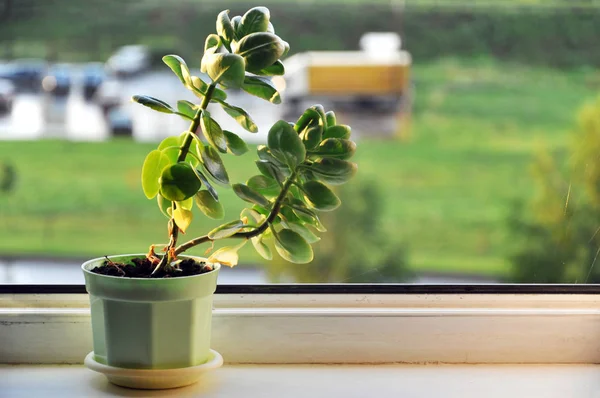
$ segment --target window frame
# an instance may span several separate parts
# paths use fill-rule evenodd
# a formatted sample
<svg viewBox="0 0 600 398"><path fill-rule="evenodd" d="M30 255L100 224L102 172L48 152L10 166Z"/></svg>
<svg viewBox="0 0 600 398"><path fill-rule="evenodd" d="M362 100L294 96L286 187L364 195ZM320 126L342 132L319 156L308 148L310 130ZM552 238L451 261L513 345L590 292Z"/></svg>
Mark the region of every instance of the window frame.
<svg viewBox="0 0 600 398"><path fill-rule="evenodd" d="M458 364L491 363L600 363L600 285L335 285L220 285L214 297L213 348L222 353L228 363L278 364L327 363L355 364L360 363L454 363ZM88 296L83 285L1 285L0 293L0 363L80 363L91 348L91 332Z"/></svg>

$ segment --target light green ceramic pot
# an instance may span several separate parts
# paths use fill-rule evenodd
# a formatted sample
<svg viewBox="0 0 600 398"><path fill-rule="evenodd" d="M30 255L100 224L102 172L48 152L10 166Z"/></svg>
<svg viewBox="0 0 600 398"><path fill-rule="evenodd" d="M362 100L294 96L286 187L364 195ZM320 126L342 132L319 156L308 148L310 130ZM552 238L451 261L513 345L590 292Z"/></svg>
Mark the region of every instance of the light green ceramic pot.
<svg viewBox="0 0 600 398"><path fill-rule="evenodd" d="M97 258L82 264L87 289L90 299L94 355L97 362L116 367L134 369L163 369L180 368L204 364L209 358L211 334L212 299L216 286L219 264L215 264L215 269L207 273L186 277L157 279L135 278L123 278L92 273L90 270L103 263L106 258ZM117 262L127 262L133 258L145 255L131 255L111 256L110 259Z"/></svg>

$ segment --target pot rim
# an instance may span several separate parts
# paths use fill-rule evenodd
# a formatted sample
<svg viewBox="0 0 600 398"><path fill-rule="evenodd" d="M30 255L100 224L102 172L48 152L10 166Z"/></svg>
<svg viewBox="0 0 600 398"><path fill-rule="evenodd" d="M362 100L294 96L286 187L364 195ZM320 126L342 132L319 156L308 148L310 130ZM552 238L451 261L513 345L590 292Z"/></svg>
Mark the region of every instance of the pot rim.
<svg viewBox="0 0 600 398"><path fill-rule="evenodd" d="M95 262L105 259L116 259L124 257L145 257L146 254L133 253L135 254L123 254L104 256L86 260L81 266L82 271L94 277L99 277L120 280L142 280L146 281L151 280L155 281L176 279L181 280L199 277L211 274L219 271L221 264L218 262L214 262L210 263L207 258L199 256L187 255L181 255L177 257L198 259L203 260L213 265L214 267L212 271L202 273L196 275L182 276L174 278L150 278L128 277L116 276L94 273L86 267Z"/></svg>

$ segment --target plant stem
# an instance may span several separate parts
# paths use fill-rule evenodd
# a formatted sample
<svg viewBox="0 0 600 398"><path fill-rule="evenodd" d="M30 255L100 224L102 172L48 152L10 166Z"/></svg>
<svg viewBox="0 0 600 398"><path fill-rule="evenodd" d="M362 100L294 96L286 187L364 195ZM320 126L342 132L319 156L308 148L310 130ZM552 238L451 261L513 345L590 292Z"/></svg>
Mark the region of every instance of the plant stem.
<svg viewBox="0 0 600 398"><path fill-rule="evenodd" d="M276 218L280 210L286 195L296 178L296 174L294 171L286 181L275 201L272 209L267 218L256 228L251 231L239 232L231 236L230 238L241 238L250 239L263 233ZM177 255L197 245L211 241L213 240L206 235L191 240L181 245L175 249L175 254Z"/></svg>
<svg viewBox="0 0 600 398"><path fill-rule="evenodd" d="M200 123L202 112L207 108L216 87L216 83L210 84L197 112L196 113L192 121L188 130L189 133L186 137L180 148L177 162L185 161L187 155L193 139L193 133L195 135ZM166 248L166 253L161 260L152 273L153 274L162 268L168 263L171 252L172 249L176 246L179 234L179 229L173 216L170 221L172 227L169 228L169 242ZM172 209L174 210L177 202L172 202Z"/></svg>

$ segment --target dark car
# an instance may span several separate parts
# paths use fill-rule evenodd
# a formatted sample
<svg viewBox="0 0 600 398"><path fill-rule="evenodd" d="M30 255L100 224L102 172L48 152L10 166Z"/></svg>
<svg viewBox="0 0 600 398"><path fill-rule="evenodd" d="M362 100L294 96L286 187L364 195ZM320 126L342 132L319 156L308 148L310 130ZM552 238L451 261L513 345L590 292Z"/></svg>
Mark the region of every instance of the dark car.
<svg viewBox="0 0 600 398"><path fill-rule="evenodd" d="M84 98L87 100L91 100L94 96L99 87L103 82L106 78L106 74L104 64L100 63L90 63L85 66L83 72L83 82Z"/></svg>
<svg viewBox="0 0 600 398"><path fill-rule="evenodd" d="M15 95L15 88L12 82L8 79L0 78L0 113L10 113L12 109L13 104Z"/></svg>
<svg viewBox="0 0 600 398"><path fill-rule="evenodd" d="M31 91L38 92L40 89L42 80L46 73L47 66L45 61L36 59L20 59L22 60L17 60L11 63L12 70L11 75L11 79L19 91Z"/></svg>
<svg viewBox="0 0 600 398"><path fill-rule="evenodd" d="M43 78L42 82L42 86L45 91L50 93L56 96L66 96L69 94L71 87L71 72L68 66L62 65L57 64L52 66L48 71L47 75Z"/></svg>

